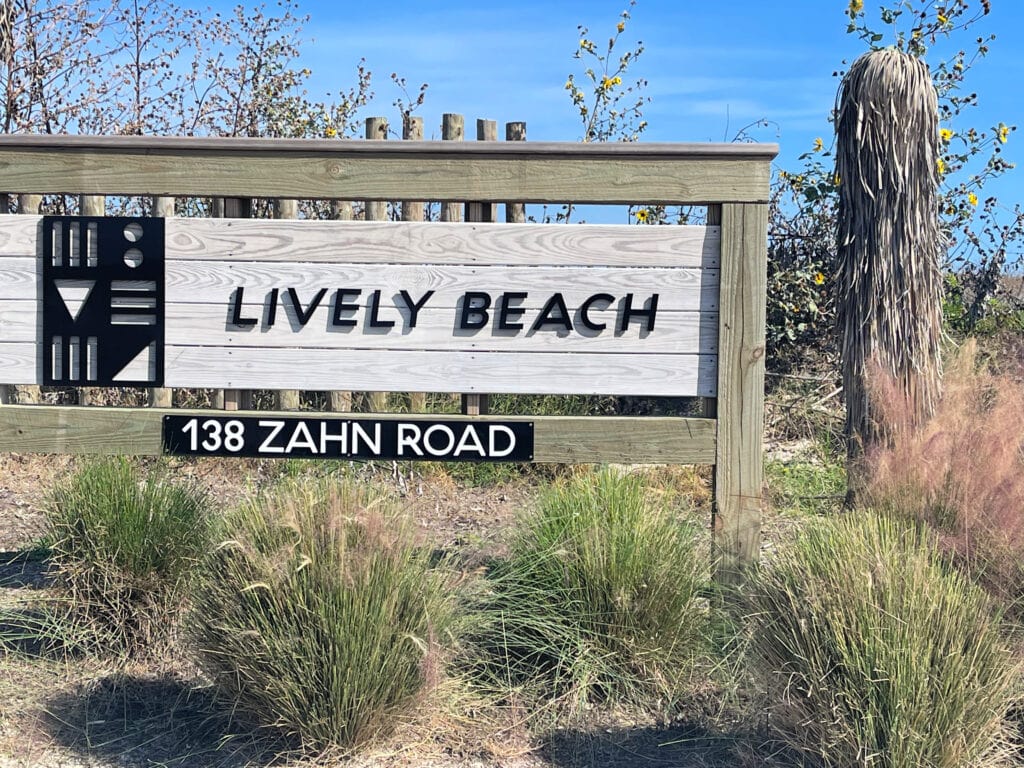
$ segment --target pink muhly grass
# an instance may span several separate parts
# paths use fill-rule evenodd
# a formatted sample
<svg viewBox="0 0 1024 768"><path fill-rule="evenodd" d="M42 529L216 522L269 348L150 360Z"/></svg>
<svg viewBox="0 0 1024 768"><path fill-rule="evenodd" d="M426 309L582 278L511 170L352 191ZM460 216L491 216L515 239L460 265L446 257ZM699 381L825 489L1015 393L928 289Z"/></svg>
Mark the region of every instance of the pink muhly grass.
<svg viewBox="0 0 1024 768"><path fill-rule="evenodd" d="M933 417L920 427L914 427L914 415L897 384L876 372L871 381L885 438L866 455L865 501L869 504L921 520L938 529L959 562L1007 604L1012 613L1024 613L1024 397L1024 382L1008 373L997 373L978 365L976 344L970 340L960 349L944 378L943 392Z"/></svg>

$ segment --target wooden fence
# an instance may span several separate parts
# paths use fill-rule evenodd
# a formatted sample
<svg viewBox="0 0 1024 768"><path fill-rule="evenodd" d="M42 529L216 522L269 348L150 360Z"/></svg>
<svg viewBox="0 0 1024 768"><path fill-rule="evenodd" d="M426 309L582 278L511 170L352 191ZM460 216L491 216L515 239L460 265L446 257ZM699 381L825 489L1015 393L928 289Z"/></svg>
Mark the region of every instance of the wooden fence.
<svg viewBox="0 0 1024 768"><path fill-rule="evenodd" d="M173 213L173 197L221 197L223 219L165 219L167 346L165 379L150 391L148 408L13 405L15 398L39 400L38 386L43 382L40 241L50 237L37 216L0 217L0 451L161 454L161 423L175 386L225 388L212 404L224 410L248 408L247 389L278 389L275 404L282 413L300 407L299 390L331 390L327 408L343 411L353 406L352 389L378 393L366 398L375 412L387 409L384 392L413 392L411 410L422 410L424 392L462 392L464 415L455 420L485 420L487 392L699 396L707 399L704 418L545 417L521 414L534 430L533 461L707 463L715 466L715 541L720 569L732 573L738 563L757 557L762 477L765 280L769 164L777 148L773 145L524 143L524 125L509 123L505 142L496 141L496 124L479 120L476 142L422 142L422 123L403 126L405 141L379 141L388 135L380 121L367 121L367 141L0 136L0 187L18 193L22 214L38 211L39 194L80 194L82 213L101 214L103 195L153 197L153 214ZM542 226L525 223L524 204L674 204L708 205L707 227ZM225 326L225 276L245 264L250 304L239 289L231 301L233 315L215 343L195 339L212 325ZM298 219L296 200L329 200L330 217L338 221L315 223ZM355 324L346 311L357 305L381 325L381 334L350 335L335 332ZM246 220L250 200L272 199L274 220ZM461 117L445 116L445 138L461 139ZM440 223L423 222L424 200L440 205ZM389 204L400 206L402 223L386 222ZM307 322L322 302L328 324ZM507 223L493 224L499 204L505 204ZM403 303L383 308L382 297L404 296ZM293 313L274 325L278 304ZM99 401L91 389L84 390L80 403Z"/></svg>

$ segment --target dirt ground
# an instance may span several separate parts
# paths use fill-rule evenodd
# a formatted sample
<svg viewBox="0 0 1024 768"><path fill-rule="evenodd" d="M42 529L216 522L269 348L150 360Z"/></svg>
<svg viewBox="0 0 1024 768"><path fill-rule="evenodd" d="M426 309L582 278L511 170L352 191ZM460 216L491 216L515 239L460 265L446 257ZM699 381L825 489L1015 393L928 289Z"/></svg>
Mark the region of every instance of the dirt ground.
<svg viewBox="0 0 1024 768"><path fill-rule="evenodd" d="M176 766L180 768L234 768L285 764L254 734L241 732L226 718L215 714L206 689L187 659L173 657L121 664L93 659L0 652L0 768L69 768L127 766ZM691 723L664 724L606 715L578 729L561 730L543 744L531 743L515 717L474 730L471 711L463 734L406 730L368 756L331 762L353 767L398 766L409 768L542 768L645 765L649 767L734 765L730 740ZM518 515L530 504L537 488L523 481L477 487L455 482L444 473L420 472L394 466L359 470L392 486L406 500L426 538L439 547L495 551ZM22 611L49 590L44 564L24 554L45 531L42 510L50 489L75 468L71 457L0 454L0 611ZM206 488L223 508L296 469L275 462L209 459L173 461L168 468L176 477L187 478Z"/></svg>

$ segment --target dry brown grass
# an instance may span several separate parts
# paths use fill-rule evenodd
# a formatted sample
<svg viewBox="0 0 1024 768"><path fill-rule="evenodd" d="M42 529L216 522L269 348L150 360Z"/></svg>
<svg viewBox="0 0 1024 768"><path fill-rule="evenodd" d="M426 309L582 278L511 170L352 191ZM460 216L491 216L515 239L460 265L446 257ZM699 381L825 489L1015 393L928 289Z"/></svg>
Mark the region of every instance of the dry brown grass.
<svg viewBox="0 0 1024 768"><path fill-rule="evenodd" d="M890 426L889 438L867 455L865 501L935 525L963 565L1002 601L1012 616L1024 617L1024 382L1018 374L978 365L977 343L968 340L957 353L944 379L944 390L933 417L920 427L914 428L913 412L893 381L876 373L873 380L882 421Z"/></svg>

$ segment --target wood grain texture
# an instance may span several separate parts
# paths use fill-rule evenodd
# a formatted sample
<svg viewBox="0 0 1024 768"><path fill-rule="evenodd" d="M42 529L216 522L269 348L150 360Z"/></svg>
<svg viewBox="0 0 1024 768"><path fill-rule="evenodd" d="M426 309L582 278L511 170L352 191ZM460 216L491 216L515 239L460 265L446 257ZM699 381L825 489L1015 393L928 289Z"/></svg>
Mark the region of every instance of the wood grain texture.
<svg viewBox="0 0 1024 768"><path fill-rule="evenodd" d="M719 580L727 583L739 580L744 567L758 558L762 509L764 400L767 207L757 205L724 205L722 211L723 239L717 409L718 421L714 524L716 571Z"/></svg>
<svg viewBox="0 0 1024 768"><path fill-rule="evenodd" d="M712 356L684 355L624 355L579 353L571 355L492 352L455 352L350 350L344 353L326 349L185 347L169 345L165 350L167 387L258 389L361 390L447 392L457 388L464 392L483 392L673 396L712 396L716 388L716 359ZM0 361L4 360L4 348L18 345L0 345Z"/></svg>
<svg viewBox="0 0 1024 768"><path fill-rule="evenodd" d="M428 222L340 222L332 221L174 218L166 221L166 256L168 260L212 260L365 264L576 265L598 267L685 267L718 268L720 261L720 228L689 226L666 227L632 227L623 225L443 224ZM40 226L39 216L12 216L0 218L0 257L41 256L41 246L37 243ZM0 258L0 269L9 268Z"/></svg>
<svg viewBox="0 0 1024 768"><path fill-rule="evenodd" d="M389 200L405 198L452 201L563 203L569 199L577 203L631 204L640 199L650 204L741 202L766 202L771 160L777 152L777 145L667 145L628 143L602 145L513 142L368 142L273 140L160 139L156 137L78 137L0 136L0 168L10 189L32 193L104 194Z"/></svg>
<svg viewBox="0 0 1024 768"><path fill-rule="evenodd" d="M631 463L681 463L704 464L714 461L714 421L702 419L660 418L496 416L500 421L527 421L533 423L535 436L534 461L556 463L596 463L613 461ZM166 413L203 418L211 414L209 410L51 407L8 405L0 409L0 450L27 453L57 453L135 455L159 455L161 451L162 418ZM291 413L260 412L251 414L239 410L238 415L257 415L263 418L295 416ZM456 421L476 419L445 414L436 418ZM398 419L402 416L380 415L373 418Z"/></svg>

